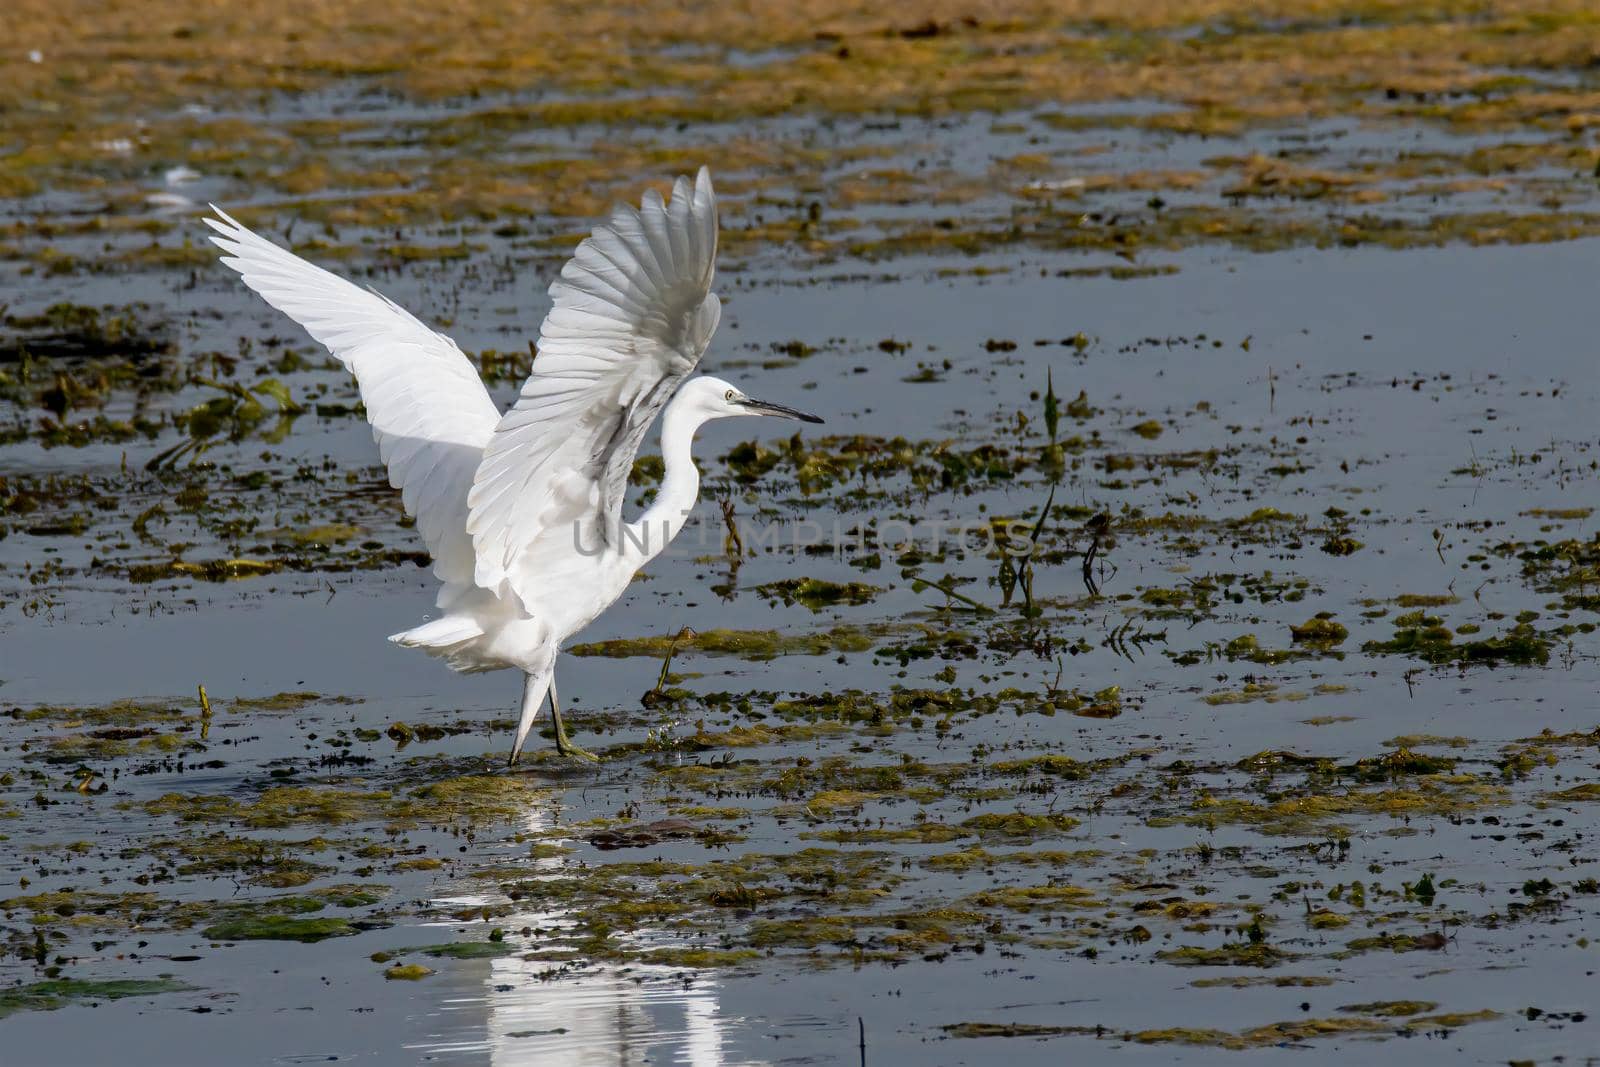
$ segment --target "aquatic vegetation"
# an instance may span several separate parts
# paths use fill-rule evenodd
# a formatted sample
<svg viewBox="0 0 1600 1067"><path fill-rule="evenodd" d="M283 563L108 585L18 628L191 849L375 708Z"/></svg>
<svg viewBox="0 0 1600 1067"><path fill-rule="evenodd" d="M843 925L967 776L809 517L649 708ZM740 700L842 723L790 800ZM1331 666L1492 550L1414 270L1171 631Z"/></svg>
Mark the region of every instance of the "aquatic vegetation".
<svg viewBox="0 0 1600 1067"><path fill-rule="evenodd" d="M515 951L515 947L507 942L503 939L478 942L454 942L438 945L402 948L393 950L383 954L389 957L414 953L419 953L433 958L464 959L492 958L505 955Z"/></svg>
<svg viewBox="0 0 1600 1067"><path fill-rule="evenodd" d="M1438 1003L1427 1001L1384 1001L1345 1005L1339 1007L1340 1012L1387 1017L1407 1017L1435 1011L1439 1007Z"/></svg>
<svg viewBox="0 0 1600 1067"><path fill-rule="evenodd" d="M1231 942L1213 947L1186 946L1161 952L1157 956L1164 961L1179 966L1193 967L1236 966L1271 967L1292 958L1293 954L1262 942Z"/></svg>
<svg viewBox="0 0 1600 1067"><path fill-rule="evenodd" d="M1011 887L981 892L966 899L968 903L981 908L998 908L1025 913L1065 908L1101 908L1106 904L1094 891L1083 887L1068 885L1049 885L1028 887Z"/></svg>
<svg viewBox="0 0 1600 1067"><path fill-rule="evenodd" d="M1333 620L1330 615L1320 615L1297 626L1291 626L1291 633L1294 641L1329 646L1340 643L1348 637L1348 631L1345 626Z"/></svg>
<svg viewBox="0 0 1600 1067"><path fill-rule="evenodd" d="M87 11L29 0L18 19L81 45L8 68L8 90L34 105L7 109L0 131L28 148L0 166L0 194L108 190L111 214L19 221L3 234L6 256L48 276L126 268L189 271L205 256L150 204L129 156L187 160L273 190L278 204L323 229L297 242L323 256L366 257L382 265L455 263L495 240L558 248L568 237L538 220L593 217L614 195L619 175L679 165L693 150L666 132L720 122L739 130L716 141L722 164L759 196L727 241L739 254L783 244L819 258L974 253L1020 242L1125 255L1222 240L1253 248L1562 240L1595 232L1592 215L1548 206L1572 194L1564 176L1592 166L1581 138L1592 124L1588 98L1569 84L1585 68L1584 21L1524 0L1488 19L1453 10L1416 13L1407 5L1362 5L1359 15L1274 22L1241 2L1165 3L1063 22L1048 6L1012 5L990 17L940 22L920 37L831 0L753 21L732 10L690 19L669 7L602 4L549 13L536 30L506 0L478 0L478 34L457 35L448 5L426 4L381 28L300 3L248 24L222 12L174 14L145 2L126 6L85 44L75 28ZM834 122L872 117L982 121L999 112L1018 115L1029 132L1219 139L1221 147L1183 165L1100 168L1022 136L1004 145L987 176L939 160L908 162L901 143L820 142L774 123L770 138L749 131L779 115ZM1353 116L1385 128L1419 127L1470 136L1383 155L1318 144L1266 153L1250 134ZM367 110L272 119L252 107L181 108L197 83L230 104L359 86L403 100L422 114L391 126ZM558 158L501 151L513 135L581 128L657 134L589 137L581 154L552 139ZM1173 269L1171 263L1060 268L1137 279ZM241 70L224 42L249 42L261 65ZM874 212L912 202L939 205L928 218ZM999 211L973 220L956 214L999 194ZM394 227L437 227L427 239L395 240ZM555 48L553 42L615 40L629 47ZM361 62L325 42L361 38ZM437 41L428 62L419 61L412 39ZM1521 201L1515 210L1490 209L1509 192ZM362 157L373 145L387 145L379 163Z"/></svg>
<svg viewBox="0 0 1600 1067"><path fill-rule="evenodd" d="M1433 775L1418 780L1413 787L1383 790L1327 792L1308 790L1300 795L1260 803L1239 797L1219 797L1207 794L1196 799L1193 813L1181 816L1156 815L1149 820L1156 827L1177 822L1195 826L1214 827L1233 824L1250 826L1263 833L1283 835L1349 834L1352 826L1346 819L1375 817L1408 818L1420 815L1445 815L1509 802L1505 790L1472 777Z"/></svg>
<svg viewBox="0 0 1600 1067"><path fill-rule="evenodd" d="M786 579L757 587L755 592L787 604L800 604L814 612L835 604L861 605L870 602L880 590L874 587L860 582L838 583L809 578L801 579Z"/></svg>
<svg viewBox="0 0 1600 1067"><path fill-rule="evenodd" d="M781 634L775 631L747 631L715 630L701 631L681 642L668 636L631 639L617 639L577 644L569 650L573 655L615 658L638 657L660 658L673 649L680 653L698 653L710 656L731 656L759 661L785 655L823 655L832 652L859 652L871 649L873 638L867 633L853 627L836 627L828 631L812 634Z"/></svg>
<svg viewBox="0 0 1600 1067"><path fill-rule="evenodd" d="M149 979L126 978L98 980L64 978L47 980L0 990L0 1017L20 1010L52 1010L74 1004L191 991L194 987L170 977L164 977Z"/></svg>
<svg viewBox="0 0 1600 1067"><path fill-rule="evenodd" d="M392 799L390 793L327 789L304 786L277 786L265 790L254 801L244 802L226 796L167 793L142 805L147 814L172 816L184 823L225 823L257 828L278 828L301 824L336 825L370 819L382 814Z"/></svg>
<svg viewBox="0 0 1600 1067"><path fill-rule="evenodd" d="M1455 636L1440 617L1418 611L1395 617L1395 636L1388 641L1375 641L1364 643L1363 650L1370 653L1414 656L1436 666L1450 664L1463 666L1503 663L1537 665L1547 663L1556 640L1526 623L1520 623L1501 636L1457 642Z"/></svg>
<svg viewBox="0 0 1600 1067"><path fill-rule="evenodd" d="M1481 1011L1409 1018L1390 1023L1364 1018L1310 1018L1274 1023L1237 1032L1217 1029L1175 1028L1114 1032L1102 1026L964 1022L941 1026L947 1036L957 1038L1043 1038L1065 1036L1087 1036L1102 1040L1115 1039L1146 1045L1176 1045L1238 1050L1283 1047L1285 1043L1354 1035L1395 1036L1432 1029L1448 1029L1499 1017L1495 1011ZM1417 1011L1430 1011L1438 1005L1419 1006Z"/></svg>
<svg viewBox="0 0 1600 1067"><path fill-rule="evenodd" d="M209 874L239 873L256 884L278 888L292 888L303 885L334 871L333 867L307 859L305 854L321 853L332 847L334 842L318 837L297 841L283 841L246 837L224 831L162 839L150 842L150 848L170 860L177 875L187 877Z"/></svg>
<svg viewBox="0 0 1600 1067"><path fill-rule="evenodd" d="M1276 1023L1236 1033L1224 1031L1181 1029L1139 1031L1129 1035L1133 1041L1143 1044L1174 1044L1204 1046L1238 1050L1280 1046L1285 1042L1335 1037L1353 1034L1375 1034L1393 1031L1420 1031L1432 1028L1452 1028L1497 1017L1498 1012L1484 1011L1475 1013L1417 1017L1406 1021L1396 1028L1376 1020L1357 1018L1307 1019Z"/></svg>
<svg viewBox="0 0 1600 1067"><path fill-rule="evenodd" d="M970 817L962 822L962 827L991 838L1035 838L1042 835L1047 836L1067 832L1079 825L1079 820L1069 816L1058 814L1031 814L1018 811L1006 813L987 813Z"/></svg>
<svg viewBox="0 0 1600 1067"><path fill-rule="evenodd" d="M204 954L211 977L262 951L358 963L368 998L429 997L485 968L533 968L542 998L614 969L647 993L726 969L758 991L833 968L891 968L910 997L965 965L1077 984L1091 968L1147 968L1185 1013L1101 1026L1091 1005L1002 1011L979 999L910 1031L961 1040L1088 1038L1163 1051L1367 1043L1470 1026L1494 1052L1582 1032L1525 1004L1463 1000L1459 983L1524 951L1529 1004L1589 967L1597 892L1583 861L1598 734L1568 693L1592 689L1600 550L1592 525L1593 444L1564 430L1588 380L1530 357L1510 365L1441 318L1414 350L1396 342L1394 308L1338 322L1305 310L1415 258L1458 287L1492 265L1533 276L1563 253L1513 246L1595 236L1593 19L1534 0L1499 5L1158 3L1063 10L1024 3L910 19L821 0L762 14L589 4L536 19L503 0L475 1L473 33L451 31L460 5L416 4L379 23L302 0L262 13L20 1L34 40L0 70L0 159L0 262L11 306L0 308L0 621L9 647L126 646L174 669L94 660L92 698L6 663L1 782L0 1014L184 989L153 960ZM277 646L243 658L216 652L265 608L296 621L294 640L390 611L428 561L365 444L361 395L308 344L220 291L188 217L146 197L218 198L307 255L339 266L454 332L499 402L527 370L538 289L622 186L698 164L711 151L724 191L730 334L717 361L818 391L831 436L727 441L700 472L727 510L702 509L700 543L629 590L646 621L593 635L571 717L609 761L580 773L547 760L504 774L500 705L304 671ZM1202 265L1208 278L1283 284L1273 315L1188 302ZM1010 317L956 329L945 307L993 304ZM659 491L660 458L639 457L630 502ZM1304 1010L1245 1015L1248 998L1279 991ZM1406 429L1438 433L1458 455L1418 447ZM164 185L179 160L207 183ZM808 317L769 318L778 291ZM350 603L357 572L378 600Z"/></svg>
<svg viewBox="0 0 1600 1067"><path fill-rule="evenodd" d="M203 930L205 937L217 941L260 940L284 940L306 942L316 942L327 938L353 935L359 931L348 920L334 917L302 917L278 915L259 915L222 921Z"/></svg>
<svg viewBox="0 0 1600 1067"><path fill-rule="evenodd" d="M1009 1038L1014 1037L1037 1038L1073 1035L1100 1036L1101 1028L1093 1026L1063 1026L1040 1024L969 1022L942 1025L941 1030L948 1036L954 1038L990 1038L994 1037Z"/></svg>
<svg viewBox="0 0 1600 1067"><path fill-rule="evenodd" d="M1287 988L1317 988L1334 985L1337 980L1324 976L1264 975L1246 975L1229 977L1204 978L1192 980L1189 984L1196 988L1241 988L1264 987Z"/></svg>

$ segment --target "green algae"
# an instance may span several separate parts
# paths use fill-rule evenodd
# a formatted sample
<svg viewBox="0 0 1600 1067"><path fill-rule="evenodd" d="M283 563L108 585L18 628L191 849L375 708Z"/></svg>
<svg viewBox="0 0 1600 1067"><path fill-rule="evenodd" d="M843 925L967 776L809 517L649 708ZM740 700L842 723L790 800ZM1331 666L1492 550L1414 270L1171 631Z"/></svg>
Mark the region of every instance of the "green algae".
<svg viewBox="0 0 1600 1067"><path fill-rule="evenodd" d="M1201 796L1195 801L1195 813L1179 817L1157 816L1147 820L1157 826L1178 822L1193 826L1245 825L1271 835L1324 834L1348 835L1352 829L1344 820L1354 817L1364 820L1382 816L1402 819L1428 815L1449 816L1509 803L1509 796L1503 788L1472 777L1424 774L1413 784L1395 789L1312 792L1260 803L1236 797Z"/></svg>
<svg viewBox="0 0 1600 1067"><path fill-rule="evenodd" d="M1104 906L1104 902L1095 891L1083 887L1068 885L1048 885L1025 887L1006 887L983 891L966 898L966 903L981 908L998 908L1025 913L1041 910L1051 910L1063 908L1099 908Z"/></svg>
<svg viewBox="0 0 1600 1067"><path fill-rule="evenodd" d="M150 727L111 727L86 732L43 738L42 747L33 747L25 758L30 761L40 761L55 764L79 764L97 761L108 761L184 751L195 752L204 750L198 742L179 733L162 733Z"/></svg>
<svg viewBox="0 0 1600 1067"><path fill-rule="evenodd" d="M297 711L309 706L329 700L334 703L360 703L352 698L326 698L316 692L300 691L285 691L267 697L255 698L237 698L227 701L226 705L230 710L239 712L260 711Z"/></svg>
<svg viewBox="0 0 1600 1067"><path fill-rule="evenodd" d="M1333 645L1343 642L1348 636L1348 629L1328 616L1320 615L1297 626L1291 626L1291 633L1294 641L1320 645Z"/></svg>
<svg viewBox="0 0 1600 1067"><path fill-rule="evenodd" d="M25 722L43 720L57 721L69 724L79 723L105 727L120 727L129 728L182 721L187 712L175 703L160 701L119 700L108 704L97 706L76 706L40 705L28 708L15 708L10 711L12 717Z"/></svg>
<svg viewBox="0 0 1600 1067"><path fill-rule="evenodd" d="M1586 783L1581 785L1558 791L1548 794L1548 800L1557 803L1567 803L1600 801L1600 786L1593 783Z"/></svg>
<svg viewBox="0 0 1600 1067"><path fill-rule="evenodd" d="M1387 740L1383 743L1396 748L1413 749L1421 747L1440 746L1458 749L1470 748L1473 742L1467 738L1459 736L1446 736L1430 734L1414 734L1394 737Z"/></svg>
<svg viewBox="0 0 1600 1067"><path fill-rule="evenodd" d="M1340 769L1339 773L1352 776L1362 781L1369 782L1391 781L1405 776L1446 774L1454 770L1457 760L1423 754L1401 746L1394 751L1378 757L1362 759Z"/></svg>
<svg viewBox="0 0 1600 1067"><path fill-rule="evenodd" d="M35 925L77 927L105 931L128 929L156 922L158 918L171 912L171 906L155 893L146 891L111 893L82 890L58 890L12 897L0 901L0 906L8 915L21 910L29 911Z"/></svg>
<svg viewBox="0 0 1600 1067"><path fill-rule="evenodd" d="M1410 609L1448 606L1459 602L1459 598L1451 594L1402 594L1392 599L1392 603L1399 607Z"/></svg>
<svg viewBox="0 0 1600 1067"><path fill-rule="evenodd" d="M1600 607L1600 551L1600 536L1589 540L1567 539L1556 541L1504 542L1491 546L1490 551L1497 556L1516 559L1521 563L1521 578L1537 591L1560 596L1560 606L1569 611L1593 611Z"/></svg>
<svg viewBox="0 0 1600 1067"><path fill-rule="evenodd" d="M1158 959L1178 966L1203 967L1241 966L1268 968L1294 958L1292 954L1263 942L1232 942L1213 947L1185 946L1156 953Z"/></svg>
<svg viewBox="0 0 1600 1067"><path fill-rule="evenodd" d="M813 612L820 611L827 607L841 604L857 606L869 603L881 592L879 588L859 582L839 583L812 578L779 580L756 587L755 591L762 596L788 605L797 604Z"/></svg>
<svg viewBox="0 0 1600 1067"><path fill-rule="evenodd" d="M149 850L173 862L175 873L181 876L239 873L257 884L281 888L294 888L332 872L334 868L305 859L302 853L321 853L333 847L333 842L317 837L299 841L268 840L242 836L224 831L209 834L159 839L150 843Z"/></svg>
<svg viewBox="0 0 1600 1067"><path fill-rule="evenodd" d="M733 950L702 948L664 948L648 951L641 956L642 962L659 966L695 970L709 970L745 964L760 958L761 953L753 949L741 949Z"/></svg>
<svg viewBox="0 0 1600 1067"><path fill-rule="evenodd" d="M867 791L856 789L828 789L815 793L804 802L804 811L828 816L843 810L856 810L869 802L882 799L889 795L885 792Z"/></svg>
<svg viewBox="0 0 1600 1067"><path fill-rule="evenodd" d="M1018 811L1006 813L986 813L969 817L960 824L962 828L988 838L1021 838L1032 839L1042 836L1052 836L1068 832L1080 825L1080 820L1059 813L1031 814Z"/></svg>
<svg viewBox="0 0 1600 1067"><path fill-rule="evenodd" d="M503 775L466 775L434 781L413 791L411 799L390 813L390 818L463 819L471 822L510 818L523 811L543 794L534 784L523 778Z"/></svg>
<svg viewBox="0 0 1600 1067"><path fill-rule="evenodd" d="M143 808L148 815L173 817L184 823L231 823L253 828L281 828L305 824L337 825L381 818L389 809L395 799L386 791L365 792L306 786L279 786L263 790L256 799L247 802L221 795L168 793L144 803Z"/></svg>
<svg viewBox="0 0 1600 1067"><path fill-rule="evenodd" d="M1309 699L1310 693L1292 690L1284 691L1277 684L1268 682L1249 683L1237 690L1221 691L1205 695L1202 699L1209 705L1218 706L1253 703L1258 701L1268 703L1277 703L1281 701L1301 701Z"/></svg>
<svg viewBox="0 0 1600 1067"><path fill-rule="evenodd" d="M1104 1032L1097 1026L1062 1026L1041 1024L978 1022L941 1024L940 1028L948 1037L966 1039L989 1038L1041 1038L1072 1035L1099 1036Z"/></svg>
<svg viewBox="0 0 1600 1067"><path fill-rule="evenodd" d="M1447 939L1437 931L1417 935L1384 933L1379 935L1354 939L1346 943L1346 953L1354 955L1372 951L1387 951L1395 953L1404 953L1420 951L1439 951L1447 945Z"/></svg>
<svg viewBox="0 0 1600 1067"><path fill-rule="evenodd" d="M991 764L989 768L995 774L1011 776L1022 776L1038 774L1070 780L1080 780L1089 776L1094 770L1093 766L1061 755L1045 755L1016 760L999 761Z"/></svg>
<svg viewBox="0 0 1600 1067"><path fill-rule="evenodd" d="M206 927L203 935L214 941L269 940L280 940L310 943L330 938L354 935L360 931L347 919L331 917L302 917L266 914L231 919Z"/></svg>
<svg viewBox="0 0 1600 1067"><path fill-rule="evenodd" d="M1326 1019L1310 1018L1271 1024L1236 1033L1212 1029L1175 1028L1138 1031L1127 1035L1128 1039L1140 1044L1167 1044L1240 1050L1257 1048L1280 1047L1286 1043L1359 1034L1379 1033L1387 1029L1386 1025L1368 1019Z"/></svg>
<svg viewBox="0 0 1600 1067"><path fill-rule="evenodd" d="M1114 1035L1098 1026L968 1022L942 1025L941 1030L951 1038L1045 1038L1061 1036L1117 1037L1138 1044L1208 1047L1238 1051L1280 1047L1309 1040L1395 1033L1397 1024L1364 1018L1306 1018L1269 1024L1237 1032L1217 1029L1180 1027L1139 1030ZM1484 1011L1409 1018L1398 1025L1400 1032L1456 1027L1497 1018L1499 1013ZM1420 1011L1432 1010L1433 1005L1423 1006L1417 1002ZM1399 1007L1409 1007L1408 1002L1394 1002Z"/></svg>
<svg viewBox="0 0 1600 1067"><path fill-rule="evenodd" d="M697 632L687 640L679 641L675 636L609 640L575 645L569 650L573 655L612 658L646 657L659 660L675 649L679 653L691 652L709 656L728 656L757 661L792 655L818 656L841 652L860 652L869 650L875 641L870 634L854 627L837 627L826 632L807 634L786 634L775 631L740 631L719 629Z"/></svg>
<svg viewBox="0 0 1600 1067"><path fill-rule="evenodd" d="M1536 517L1554 519L1560 521L1581 521L1588 518L1595 513L1593 507L1581 507L1579 508L1534 508L1522 513L1526 515Z"/></svg>
<svg viewBox="0 0 1600 1067"><path fill-rule="evenodd" d="M1244 988L1263 987L1286 988L1320 988L1334 985L1337 980L1326 976L1286 975L1243 975L1235 976L1196 979L1188 983L1194 988Z"/></svg>
<svg viewBox="0 0 1600 1067"><path fill-rule="evenodd" d="M400 822L454 820L476 821L506 818L516 814L540 794L534 784L514 776L468 775L435 780L403 797L386 790L363 791L314 786L276 786L261 791L252 801L212 794L168 793L143 803L143 810L149 815L170 816L182 823L220 823L258 829L271 829L302 825L336 826L350 823L380 821Z"/></svg>
<svg viewBox="0 0 1600 1067"><path fill-rule="evenodd" d="M837 843L871 844L880 843L906 843L939 844L971 836L972 831L932 821L905 827L885 827L854 829L833 829L822 831L808 831L800 835L803 839L822 840Z"/></svg>
<svg viewBox="0 0 1600 1067"><path fill-rule="evenodd" d="M755 949L789 948L813 949L826 945L848 945L854 942L856 934L856 923L845 917L818 917L805 919L775 920L757 920L751 924L746 940Z"/></svg>
<svg viewBox="0 0 1600 1067"><path fill-rule="evenodd" d="M1214 655L1219 655L1229 660L1244 660L1265 665L1277 665L1309 657L1313 651L1326 651L1335 642L1331 642L1318 646L1313 644L1311 652L1305 648L1283 649L1263 648L1255 634L1247 634L1231 639L1219 648L1212 646L1207 650ZM1199 662L1199 656L1179 658L1182 663ZM1278 688L1272 683L1258 683L1263 687Z"/></svg>
<svg viewBox="0 0 1600 1067"><path fill-rule="evenodd" d="M364 883L336 885L309 890L307 895L326 904L343 908L358 908L370 906L384 899L391 890L382 884Z"/></svg>
<svg viewBox="0 0 1600 1067"><path fill-rule="evenodd" d="M63 978L47 980L0 990L0 1018L19 1011L49 1011L75 1004L193 991L196 987L169 977L138 979L130 978L98 980Z"/></svg>
<svg viewBox="0 0 1600 1067"><path fill-rule="evenodd" d="M694 735L680 741L684 747L702 750L725 748L743 748L831 738L842 734L846 730L840 723L800 723L769 726L764 724L736 725L724 731L708 731L699 725Z"/></svg>
<svg viewBox="0 0 1600 1067"><path fill-rule="evenodd" d="M1374 655L1402 655L1414 657L1433 665L1515 664L1522 665L1545 665L1549 660L1554 640L1525 623L1519 624L1501 636L1456 643L1455 636L1439 617L1417 611L1397 617L1394 621L1397 628L1394 637L1387 641L1368 641L1363 646L1363 651Z"/></svg>
<svg viewBox="0 0 1600 1067"><path fill-rule="evenodd" d="M1047 866L1051 867L1092 866L1104 858L1105 853L1099 850L1089 849L1069 851L1033 848L1008 852L992 852L978 845L973 845L956 851L937 854L923 859L922 864L929 869L955 872L1004 866Z"/></svg>
<svg viewBox="0 0 1600 1067"><path fill-rule="evenodd" d="M1338 1010L1346 1013L1368 1015L1390 1018L1412 1016L1435 1011L1439 1006L1436 1002L1408 1000L1404 1001L1384 1001L1353 1004L1340 1006Z"/></svg>
<svg viewBox="0 0 1600 1067"><path fill-rule="evenodd" d="M493 958L515 953L515 945L503 940L453 942L435 945L415 946L390 950L392 955L402 955L414 953L426 955L433 958L438 958L462 960Z"/></svg>

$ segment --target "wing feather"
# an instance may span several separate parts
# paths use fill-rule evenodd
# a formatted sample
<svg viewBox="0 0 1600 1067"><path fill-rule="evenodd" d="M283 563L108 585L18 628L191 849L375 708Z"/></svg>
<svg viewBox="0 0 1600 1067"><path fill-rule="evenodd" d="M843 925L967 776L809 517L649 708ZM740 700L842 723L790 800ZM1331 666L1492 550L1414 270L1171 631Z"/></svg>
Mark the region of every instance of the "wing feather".
<svg viewBox="0 0 1600 1067"><path fill-rule="evenodd" d="M472 365L451 339L429 328L403 308L375 291L359 287L275 245L213 207L217 217L204 220L215 232L211 239L225 253L222 262L239 273L244 284L300 324L354 374L392 486L400 490L407 513L414 518L445 589L473 584L474 548L467 530L467 494L500 415Z"/></svg>
<svg viewBox="0 0 1600 1067"><path fill-rule="evenodd" d="M670 203L653 190L644 195L640 208L620 207L581 244L549 289L554 306L542 325L534 368L513 408L500 420L485 451L469 497L468 528L477 551L475 582L498 593L514 592L527 608L537 599L539 582L575 545L615 544L628 477L642 439L659 411L697 364L718 322L721 302L711 293L717 240L716 200L709 175L703 167L693 182L682 176L675 182Z"/></svg>

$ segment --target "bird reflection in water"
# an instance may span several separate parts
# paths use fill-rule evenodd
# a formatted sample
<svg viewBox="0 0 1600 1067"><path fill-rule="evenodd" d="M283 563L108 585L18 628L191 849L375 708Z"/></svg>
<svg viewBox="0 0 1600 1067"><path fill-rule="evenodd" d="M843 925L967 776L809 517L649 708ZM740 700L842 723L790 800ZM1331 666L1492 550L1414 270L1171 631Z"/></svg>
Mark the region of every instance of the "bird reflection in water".
<svg viewBox="0 0 1600 1067"><path fill-rule="evenodd" d="M548 960L526 960L514 953L483 960L454 962L429 982L457 981L439 1001L439 1011L414 1020L412 1025L427 1029L407 1046L445 1061L474 1059L486 1053L491 1064L548 1067L630 1067L666 1063L703 1067L759 1063L727 1049L728 1028L741 1022L722 1013L721 984L712 974L644 964L576 966L552 978L558 966ZM565 930L574 924L574 909L522 900L515 905L528 907L496 918L503 929ZM465 890L433 901L436 908L451 911L500 904L500 898ZM527 877L560 876L565 862L557 856L526 861ZM552 824L547 809L534 807L524 817L524 829L531 835L545 835ZM465 924L453 921L439 925L455 927Z"/></svg>

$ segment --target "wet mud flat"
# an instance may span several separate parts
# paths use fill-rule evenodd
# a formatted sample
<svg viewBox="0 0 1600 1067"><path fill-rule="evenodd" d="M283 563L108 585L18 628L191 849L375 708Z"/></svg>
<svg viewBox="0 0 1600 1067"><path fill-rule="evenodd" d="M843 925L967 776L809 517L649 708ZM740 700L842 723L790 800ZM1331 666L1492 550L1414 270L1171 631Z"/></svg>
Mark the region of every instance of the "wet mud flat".
<svg viewBox="0 0 1600 1067"><path fill-rule="evenodd" d="M1448 19L1424 27L1470 37L1469 60L1355 99L1357 78L1292 114L1179 100L1156 79L1129 95L1112 78L1068 92L1023 44L1131 50L1196 25L1188 72L1278 71L1329 43L1411 41L1397 15L1249 27L1227 12L1164 8L1155 24L1057 23L858 25L735 54L705 26L695 46L640 45L659 66L553 99L514 80L474 99L396 72L300 69L303 82L253 87L60 161L11 153L0 355L7 412L0 440L0 937L0 1025L19 1062L99 1062L138 1054L200 1064L219 1040L279 1062L367 1056L437 1062L858 1062L859 1017L874 1062L1053 1062L1074 1054L1217 1063L1268 1047L1306 1058L1423 1055L1546 1062L1591 1048L1597 865L1596 387L1587 308L1595 243L1583 20L1517 12L1519 64ZM726 161L725 325L704 366L829 419L795 438L731 423L703 436L704 500L684 536L562 662L572 724L603 765L575 767L546 754L504 770L516 686L509 676L458 677L380 640L432 608L425 560L375 458L354 389L303 336L210 265L192 204L209 198L446 327L504 402L525 373L547 282L586 221L610 200L707 157ZM815 88L812 63L882 49L958 80L1003 36L1022 66L1003 94L927 115L888 79L857 84L871 110L778 108L738 95L769 84ZM706 56L779 67L693 94L664 90ZM724 107L724 138L661 102ZM12 129L45 129L59 111L10 109ZM646 456L635 471L635 502L648 501L660 467ZM210 36L169 37L199 65Z"/></svg>

